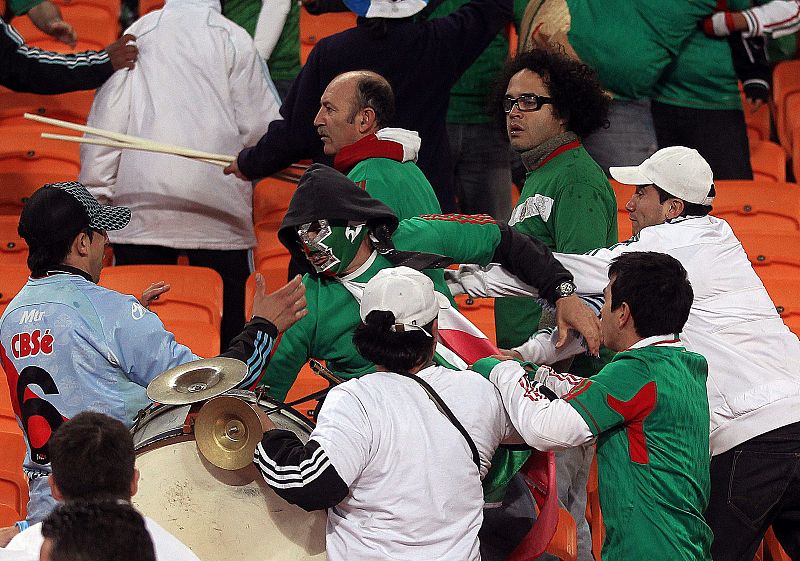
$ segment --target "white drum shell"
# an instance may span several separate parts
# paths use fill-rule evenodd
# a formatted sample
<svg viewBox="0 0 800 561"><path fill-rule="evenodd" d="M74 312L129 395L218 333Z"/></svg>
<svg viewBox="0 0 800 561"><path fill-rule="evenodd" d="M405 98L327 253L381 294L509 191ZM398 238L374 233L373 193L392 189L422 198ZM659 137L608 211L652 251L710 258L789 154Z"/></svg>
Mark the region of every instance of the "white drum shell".
<svg viewBox="0 0 800 561"><path fill-rule="evenodd" d="M159 409L133 433L137 448L145 442L168 436L137 450L136 465L140 472L139 489L133 500L135 506L187 545L202 561L277 561L324 560L326 516L322 511L309 513L283 500L268 487L254 465L235 472L222 470L209 463L199 453L193 435L176 434L186 418L189 406ZM292 425L294 431L299 425L282 412L271 413L272 420L280 426Z"/></svg>

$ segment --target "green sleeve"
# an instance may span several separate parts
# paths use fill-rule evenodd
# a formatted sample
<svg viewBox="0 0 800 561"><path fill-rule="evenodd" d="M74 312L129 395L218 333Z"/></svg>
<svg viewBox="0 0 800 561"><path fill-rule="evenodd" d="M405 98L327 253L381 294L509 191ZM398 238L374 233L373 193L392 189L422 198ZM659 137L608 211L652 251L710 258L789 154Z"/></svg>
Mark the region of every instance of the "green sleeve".
<svg viewBox="0 0 800 561"><path fill-rule="evenodd" d="M269 386L268 395L283 402L303 366L312 355L312 345L316 324L316 284L305 282L308 276L303 280L307 290L308 314L280 335L260 384Z"/></svg>
<svg viewBox="0 0 800 561"><path fill-rule="evenodd" d="M28 11L34 7L40 4L44 0L8 0L7 5L7 9L16 16L27 14Z"/></svg>
<svg viewBox="0 0 800 561"><path fill-rule="evenodd" d="M643 420L651 412L655 405L656 390L655 383L648 375L646 366L640 361L633 358L629 359L617 357L615 361L606 366L600 373L583 381L563 397L581 416L595 436L621 425Z"/></svg>
<svg viewBox="0 0 800 561"><path fill-rule="evenodd" d="M436 253L450 257L457 263L476 263L484 266L491 262L501 238L500 230L494 219L486 215L472 215L449 214L445 215L431 215L403 220L392 238L398 249Z"/></svg>
<svg viewBox="0 0 800 561"><path fill-rule="evenodd" d="M599 191L596 186L585 183L572 183L559 193L558 199L555 203L554 229L555 233L555 251L563 253L584 253L602 246L607 246L617 241L616 202L613 211L609 214L604 194Z"/></svg>

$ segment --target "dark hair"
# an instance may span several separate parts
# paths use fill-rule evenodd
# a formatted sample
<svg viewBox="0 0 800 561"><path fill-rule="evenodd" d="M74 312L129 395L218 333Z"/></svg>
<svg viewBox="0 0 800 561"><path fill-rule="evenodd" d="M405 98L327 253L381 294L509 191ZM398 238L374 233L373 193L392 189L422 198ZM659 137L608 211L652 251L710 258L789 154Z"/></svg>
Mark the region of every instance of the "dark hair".
<svg viewBox="0 0 800 561"><path fill-rule="evenodd" d="M130 499L131 484L134 474L135 453L131 434L123 423L104 414L93 412L82 412L60 426L50 438L48 445L53 479L66 500L80 499L84 500L100 498Z"/></svg>
<svg viewBox="0 0 800 561"><path fill-rule="evenodd" d="M135 510L131 504L125 501L100 501L96 502L72 501L57 506L44 521L41 527L42 536L52 541L51 561L156 561L154 546L142 515Z"/></svg>
<svg viewBox="0 0 800 561"><path fill-rule="evenodd" d="M403 332L394 332L389 329L395 322L395 315L390 311L373 310L366 316L366 321L356 327L353 337L353 341L360 354L366 359L391 371L399 371L406 372L415 367L421 366L431 358L436 342L434 338L418 330L411 330ZM430 335L432 327L432 322L422 328Z"/></svg>
<svg viewBox="0 0 800 561"><path fill-rule="evenodd" d="M371 71L364 70L356 84L356 97L352 112L348 121L353 122L358 112L366 107L370 107L375 111L377 128L383 128L391 125L395 118L395 97L391 86L385 78Z"/></svg>
<svg viewBox="0 0 800 561"><path fill-rule="evenodd" d="M556 50L537 49L520 53L505 66L495 83L491 97L491 108L501 126L505 129L506 115L503 110L502 102L511 78L520 71L527 69L539 75L548 88L552 103L554 113L558 118L565 119L567 128L582 138L587 136L599 128L608 126L607 117L610 101L599 82L595 71L587 65L568 57L561 47ZM534 92L543 95L548 92Z"/></svg>
<svg viewBox="0 0 800 561"><path fill-rule="evenodd" d="M707 216L711 211L713 206L693 203L683 200L684 208L679 216ZM660 203L663 203L672 198L680 198L668 193L668 192L654 184L654 186L658 194ZM714 184L713 183L707 196L713 197L716 196Z"/></svg>
<svg viewBox="0 0 800 561"><path fill-rule="evenodd" d="M609 279L613 279L611 286L611 309L615 310L625 302L630 309L637 334L643 338L657 335L677 333L681 332L688 318L693 300L693 291L685 269L678 260L666 254L654 252L631 252L620 255L612 261L608 273Z"/></svg>
<svg viewBox="0 0 800 561"><path fill-rule="evenodd" d="M50 240L46 243L40 243L32 239L27 240L29 250L27 260L27 265L29 269L34 276L38 276L42 275L47 271L55 268L62 264L70 253L72 244L78 234L83 233L87 233L92 241L94 230L88 228L84 228L74 235L64 238L57 238ZM18 228L18 232L22 238L22 233Z"/></svg>

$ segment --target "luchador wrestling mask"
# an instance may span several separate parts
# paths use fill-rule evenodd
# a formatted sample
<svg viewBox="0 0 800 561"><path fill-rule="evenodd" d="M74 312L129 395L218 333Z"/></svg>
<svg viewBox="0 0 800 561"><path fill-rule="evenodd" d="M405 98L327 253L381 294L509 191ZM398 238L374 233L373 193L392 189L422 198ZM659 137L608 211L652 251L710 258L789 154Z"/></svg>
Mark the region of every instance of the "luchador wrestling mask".
<svg viewBox="0 0 800 561"><path fill-rule="evenodd" d="M327 220L323 219L301 225L297 229L301 247L305 253L306 257L317 273L332 276L343 273L349 266L354 258L368 230L365 224L347 223L332 223Z"/></svg>

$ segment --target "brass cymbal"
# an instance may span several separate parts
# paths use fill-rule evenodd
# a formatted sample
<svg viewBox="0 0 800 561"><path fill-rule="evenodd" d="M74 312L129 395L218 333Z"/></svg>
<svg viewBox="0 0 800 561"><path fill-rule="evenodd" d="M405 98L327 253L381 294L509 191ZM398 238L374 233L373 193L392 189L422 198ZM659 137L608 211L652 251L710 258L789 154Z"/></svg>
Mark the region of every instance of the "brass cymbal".
<svg viewBox="0 0 800 561"><path fill-rule="evenodd" d="M201 408L195 420L194 430L197 446L202 456L212 464L224 470L237 470L246 467L253 462L255 449L263 435L261 423L252 406L243 400L229 396L221 396L210 400Z"/></svg>
<svg viewBox="0 0 800 561"><path fill-rule="evenodd" d="M243 362L234 358L215 357L190 362L172 368L164 372L151 381L147 388L147 395L153 401L164 404L179 405L194 403L215 397L233 388L244 380L248 374L248 366Z"/></svg>

